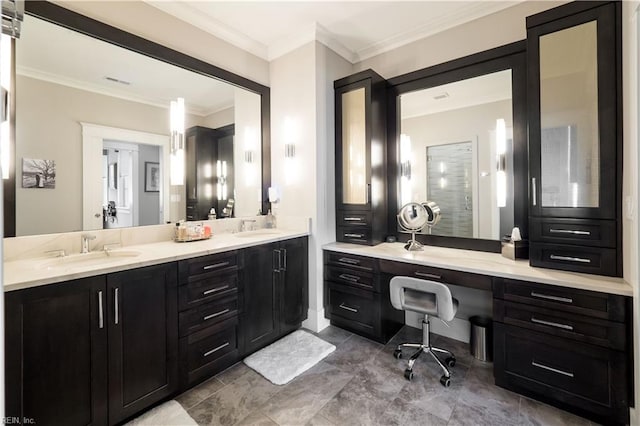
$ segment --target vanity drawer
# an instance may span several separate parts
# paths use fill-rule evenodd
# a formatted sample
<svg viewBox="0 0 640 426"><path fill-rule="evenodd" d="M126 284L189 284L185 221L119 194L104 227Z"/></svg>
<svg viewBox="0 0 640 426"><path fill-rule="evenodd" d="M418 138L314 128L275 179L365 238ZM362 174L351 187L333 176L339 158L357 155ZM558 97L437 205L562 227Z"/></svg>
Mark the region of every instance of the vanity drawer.
<svg viewBox="0 0 640 426"><path fill-rule="evenodd" d="M626 322L626 298L623 296L577 289L502 278L494 278L494 297L500 299L553 309L557 311L579 314L619 322Z"/></svg>
<svg viewBox="0 0 640 426"><path fill-rule="evenodd" d="M338 211L337 224L339 226L347 227L366 226L371 226L371 212L360 212Z"/></svg>
<svg viewBox="0 0 640 426"><path fill-rule="evenodd" d="M180 341L180 347L186 361L183 365L183 380L189 385L215 374L236 362L239 356L237 330L238 322L237 318L233 318L217 325L206 329L187 337L183 337Z"/></svg>
<svg viewBox="0 0 640 426"><path fill-rule="evenodd" d="M324 260L325 264L333 265L355 269L373 273L378 271L378 260L374 258L364 257L334 252L325 252Z"/></svg>
<svg viewBox="0 0 640 426"><path fill-rule="evenodd" d="M457 285L489 291L492 289L492 278L488 276L433 267L416 265L408 263L380 260L380 271L393 276L403 276L412 277L440 282L448 284Z"/></svg>
<svg viewBox="0 0 640 426"><path fill-rule="evenodd" d="M348 285L372 291L379 292L379 276L372 273L357 269L330 265L326 265L324 273L324 279L337 283Z"/></svg>
<svg viewBox="0 0 640 426"><path fill-rule="evenodd" d="M379 318L379 295L374 293L333 283L325 283L329 288L328 297L330 319L333 320L347 322L350 327L370 335L374 335L374 326Z"/></svg>
<svg viewBox="0 0 640 426"><path fill-rule="evenodd" d="M494 320L506 324L517 326L560 337L589 343L622 351L626 349L626 327L624 323L615 322L535 306L494 299Z"/></svg>
<svg viewBox="0 0 640 426"><path fill-rule="evenodd" d="M210 274L229 273L237 271L237 251L227 252L204 256L180 261L178 267L180 284L185 284L200 279L199 275Z"/></svg>
<svg viewBox="0 0 640 426"><path fill-rule="evenodd" d="M238 299L236 295L233 295L208 304L204 305L179 313L179 333L181 337L191 334L195 332L233 317L237 317L238 313Z"/></svg>
<svg viewBox="0 0 640 426"><path fill-rule="evenodd" d="M238 273L231 273L233 274L206 276L190 282L186 285L179 287L179 310L189 309L232 294L236 294L238 290Z"/></svg>
<svg viewBox="0 0 640 426"><path fill-rule="evenodd" d="M612 248L616 248L616 241L617 229L615 221L605 220L567 219L537 218L532 217L530 221L530 240L535 241L563 244L575 244L583 246L605 247Z"/></svg>
<svg viewBox="0 0 640 426"><path fill-rule="evenodd" d="M617 269L618 262L616 249L592 247L586 247L556 244L547 244L532 242L530 244L530 262L531 266L541 267L592 274L610 276L618 276Z"/></svg>
<svg viewBox="0 0 640 426"><path fill-rule="evenodd" d="M525 333L520 328L495 323L494 364L497 385L536 395L607 417L612 422L611 411L625 412L619 408L627 406L626 392L628 376L624 353L596 346L564 339L530 331Z"/></svg>
<svg viewBox="0 0 640 426"><path fill-rule="evenodd" d="M338 227L337 232L337 241L350 243L359 244L371 245L371 228L362 226L363 227L354 226L356 227Z"/></svg>

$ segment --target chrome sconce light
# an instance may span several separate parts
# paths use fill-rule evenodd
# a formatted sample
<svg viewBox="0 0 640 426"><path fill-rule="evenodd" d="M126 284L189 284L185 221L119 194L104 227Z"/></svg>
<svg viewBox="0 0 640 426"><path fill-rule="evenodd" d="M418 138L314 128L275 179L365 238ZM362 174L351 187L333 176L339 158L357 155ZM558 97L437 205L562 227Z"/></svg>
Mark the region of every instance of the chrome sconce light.
<svg viewBox="0 0 640 426"><path fill-rule="evenodd" d="M184 185L185 163L185 131L184 127L185 109L183 98L178 98L177 101L171 101L170 106L170 128L171 132L170 139L171 185Z"/></svg>
<svg viewBox="0 0 640 426"><path fill-rule="evenodd" d="M285 144L285 158L294 158L296 154L295 144L291 143L287 143L289 144Z"/></svg>
<svg viewBox="0 0 640 426"><path fill-rule="evenodd" d="M220 200L227 200L227 161L222 160L217 160L216 166L217 186L217 198Z"/></svg>

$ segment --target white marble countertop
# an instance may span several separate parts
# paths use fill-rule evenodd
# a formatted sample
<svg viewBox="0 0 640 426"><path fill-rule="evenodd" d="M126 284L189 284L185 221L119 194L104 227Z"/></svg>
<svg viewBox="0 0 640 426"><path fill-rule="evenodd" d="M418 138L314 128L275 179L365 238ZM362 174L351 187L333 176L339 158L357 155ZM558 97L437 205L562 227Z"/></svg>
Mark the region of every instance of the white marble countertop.
<svg viewBox="0 0 640 426"><path fill-rule="evenodd" d="M95 252L88 254L75 254L63 257L38 257L4 262L4 288L5 292L120 271L228 251L309 235L309 231L277 229L260 229L260 230L237 233L225 233L217 234L207 240L179 243L168 241L126 246L112 250L113 256L107 256L102 252Z"/></svg>
<svg viewBox="0 0 640 426"><path fill-rule="evenodd" d="M454 270L554 285L601 292L626 296L633 296L633 288L621 278L617 278L531 267L528 260L510 260L497 253L493 253L429 246L424 246L424 251L412 252L405 251L403 243L384 243L374 246L366 246L344 243L331 243L322 247L325 250L375 258Z"/></svg>

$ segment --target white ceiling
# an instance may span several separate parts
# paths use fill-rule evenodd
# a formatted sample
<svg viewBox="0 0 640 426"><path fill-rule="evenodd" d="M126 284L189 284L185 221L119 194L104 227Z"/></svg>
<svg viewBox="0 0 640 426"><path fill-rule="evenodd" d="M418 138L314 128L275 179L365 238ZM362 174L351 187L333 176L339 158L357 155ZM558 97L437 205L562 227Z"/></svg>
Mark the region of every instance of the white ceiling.
<svg viewBox="0 0 640 426"><path fill-rule="evenodd" d="M149 4L266 60L272 60L312 40L317 40L331 48L348 60L354 63L411 42L496 12L514 5L523 0L501 1L464 1L458 0L434 1L233 1L145 0Z"/></svg>

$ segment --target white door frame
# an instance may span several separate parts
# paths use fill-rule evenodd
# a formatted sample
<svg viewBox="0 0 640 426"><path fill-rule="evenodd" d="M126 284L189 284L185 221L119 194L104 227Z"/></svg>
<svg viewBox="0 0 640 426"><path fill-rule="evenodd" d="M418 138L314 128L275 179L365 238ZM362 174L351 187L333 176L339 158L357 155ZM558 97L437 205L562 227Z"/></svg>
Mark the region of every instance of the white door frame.
<svg viewBox="0 0 640 426"><path fill-rule="evenodd" d="M102 152L104 140L138 143L159 146L162 160L161 175L162 189L160 193L161 217L164 223L168 222L170 217L169 203L170 199L169 190L169 177L168 168L169 162L170 140L169 136L119 128L105 126L89 123L81 122L82 129L83 163L83 230L103 229L102 204Z"/></svg>

